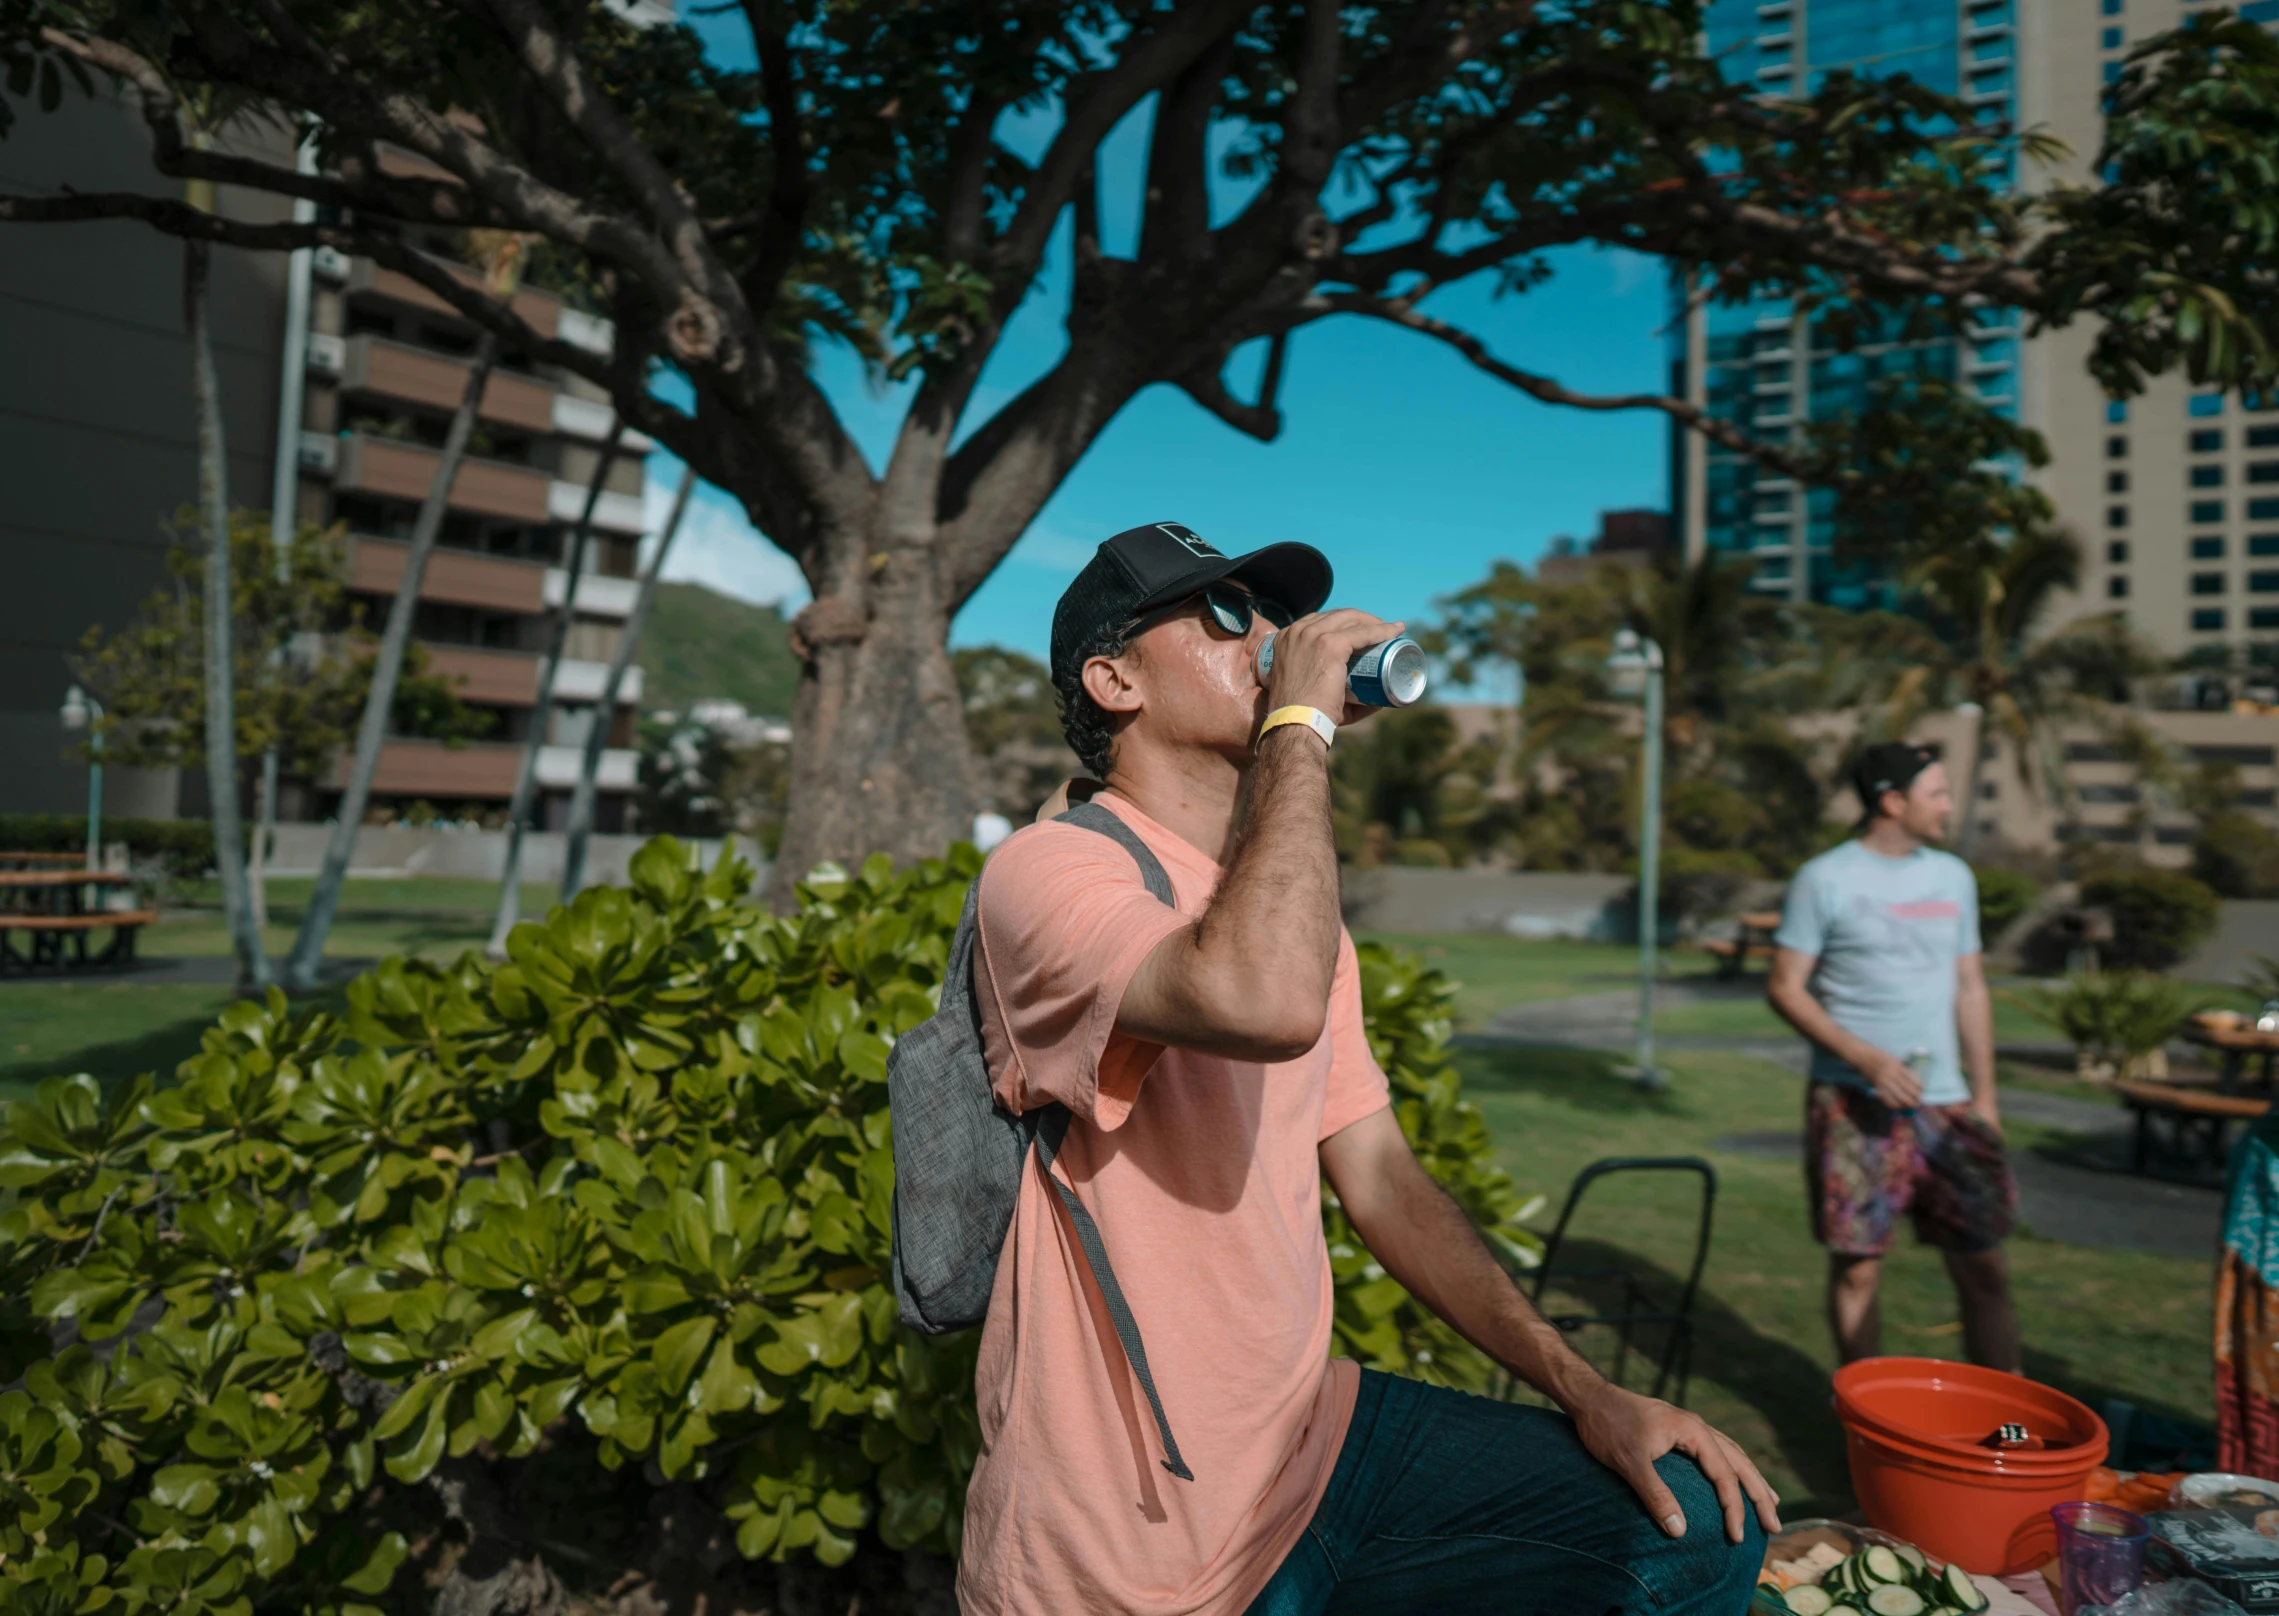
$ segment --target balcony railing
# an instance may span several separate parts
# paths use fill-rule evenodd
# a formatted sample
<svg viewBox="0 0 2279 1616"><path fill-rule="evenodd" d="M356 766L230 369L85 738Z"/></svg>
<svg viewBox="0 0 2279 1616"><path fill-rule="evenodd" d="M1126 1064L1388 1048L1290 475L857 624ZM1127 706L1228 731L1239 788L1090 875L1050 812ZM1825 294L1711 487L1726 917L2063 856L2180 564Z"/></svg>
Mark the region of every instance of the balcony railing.
<svg viewBox="0 0 2279 1616"><path fill-rule="evenodd" d="M465 360L365 333L347 340L339 365L341 387L344 391L374 394L446 412L456 410L464 394L471 365ZM550 433L555 427L554 389L522 376L494 370L486 384L481 407L482 418L534 433Z"/></svg>
<svg viewBox="0 0 2279 1616"><path fill-rule="evenodd" d="M536 615L546 609L545 580L549 569L541 562L486 555L441 546L433 552L422 579L420 599L502 612ZM401 580L409 546L401 541L355 535L352 540L347 572L348 588L361 594L393 595Z"/></svg>
<svg viewBox="0 0 2279 1616"><path fill-rule="evenodd" d="M362 492L414 502L424 500L434 480L440 454L422 445L356 433L341 436L335 490ZM463 462L452 482L450 508L527 523L544 523L551 519L549 491L552 480L547 473L511 463L470 458Z"/></svg>

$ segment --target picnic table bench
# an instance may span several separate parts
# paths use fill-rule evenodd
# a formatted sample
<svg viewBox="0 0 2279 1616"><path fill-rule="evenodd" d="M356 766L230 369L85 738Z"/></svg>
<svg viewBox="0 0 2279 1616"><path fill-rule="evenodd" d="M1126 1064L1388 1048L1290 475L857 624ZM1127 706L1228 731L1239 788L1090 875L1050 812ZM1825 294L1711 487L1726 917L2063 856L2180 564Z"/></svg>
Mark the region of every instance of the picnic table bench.
<svg viewBox="0 0 2279 1616"><path fill-rule="evenodd" d="M1769 964L1774 948L1773 938L1782 917L1778 911L1751 911L1738 914L1736 936L1729 940L1710 940L1700 945L1719 960L1718 976L1722 979L1731 979L1743 973L1751 952L1762 955Z"/></svg>
<svg viewBox="0 0 2279 1616"><path fill-rule="evenodd" d="M2272 1089L2275 1056L2279 1056L2279 1031L2259 1031L2251 1019L2233 1019L2226 1013L2205 1013L2188 1019L2179 1034L2185 1041L2220 1052L2222 1059L2218 1087L2223 1094L2238 1093L2248 1057L2260 1054L2259 1087L2267 1093Z"/></svg>
<svg viewBox="0 0 2279 1616"><path fill-rule="evenodd" d="M138 906L116 909L89 902L89 895L135 886L134 876L120 872L67 869L0 869L0 974L15 969L119 967L133 960L138 930L156 921L157 911ZM94 934L107 928L112 935L102 949L89 948Z"/></svg>
<svg viewBox="0 0 2279 1616"><path fill-rule="evenodd" d="M2226 1092L2204 1086L2174 1082L2122 1081L2115 1086L2136 1121L2132 1146L2132 1170L2142 1172L2157 1156L2185 1166L2224 1167L2227 1149L2226 1132L2231 1122L2251 1122L2266 1115L2272 1103L2269 1098Z"/></svg>

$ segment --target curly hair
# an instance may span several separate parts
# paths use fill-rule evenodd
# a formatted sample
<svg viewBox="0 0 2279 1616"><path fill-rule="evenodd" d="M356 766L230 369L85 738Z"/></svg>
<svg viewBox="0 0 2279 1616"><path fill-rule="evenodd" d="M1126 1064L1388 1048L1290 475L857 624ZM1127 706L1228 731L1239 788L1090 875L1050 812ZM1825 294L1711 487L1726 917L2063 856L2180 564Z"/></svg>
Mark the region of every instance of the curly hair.
<svg viewBox="0 0 2279 1616"><path fill-rule="evenodd" d="M1100 631L1081 647L1066 670L1055 670L1054 683L1063 735L1085 769L1096 779L1106 779L1120 722L1093 700L1082 684L1082 668L1092 657L1117 657L1129 649L1130 626L1121 624Z"/></svg>

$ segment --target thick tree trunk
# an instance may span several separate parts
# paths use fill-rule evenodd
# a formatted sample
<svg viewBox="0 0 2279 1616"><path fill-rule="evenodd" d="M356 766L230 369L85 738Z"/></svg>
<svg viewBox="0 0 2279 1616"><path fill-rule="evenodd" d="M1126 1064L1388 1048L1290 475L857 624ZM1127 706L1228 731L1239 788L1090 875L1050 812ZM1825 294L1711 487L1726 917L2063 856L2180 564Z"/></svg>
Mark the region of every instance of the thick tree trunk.
<svg viewBox="0 0 2279 1616"><path fill-rule="evenodd" d="M362 821L390 718L425 570L438 540L448 504L449 490L462 463L498 349L496 338L486 333L479 342L461 402L449 425L433 481L416 520L404 567L379 645L349 775L319 871L286 968L286 985L297 992L316 988L325 944Z"/></svg>
<svg viewBox="0 0 2279 1616"><path fill-rule="evenodd" d="M209 310L210 250L203 241L187 241L184 248L184 296L197 439L199 518L207 543L203 599L206 768L217 866L227 926L237 960L239 988L266 989L271 983L270 964L254 919L246 881L236 748L234 672L234 611L223 421Z"/></svg>
<svg viewBox="0 0 2279 1616"><path fill-rule="evenodd" d="M770 895L779 909L791 906L796 883L826 859L852 869L874 852L885 852L899 864L934 856L972 832L972 766L959 691L946 644L950 615L936 579L930 550L889 551L865 589L822 594L793 620L793 648L805 665L795 701L790 799ZM859 558L876 552L859 538L853 552Z"/></svg>
<svg viewBox="0 0 2279 1616"><path fill-rule="evenodd" d="M570 807L560 892L561 902L570 903L582 888L594 813L600 763L621 690L653 603L655 590L698 478L693 467L686 470L654 553L639 582L635 601L623 627L581 755L581 767Z"/></svg>
<svg viewBox="0 0 2279 1616"><path fill-rule="evenodd" d="M526 829L537 802L539 762L551 722L557 679L576 614L576 603L590 541L593 518L608 475L620 449L624 427L621 419L612 429L595 465L578 523L571 536L565 566L565 588L551 626L549 645L529 721L530 727L507 815L505 858L492 929L485 949L494 961L507 958L507 939L518 922L522 859Z"/></svg>

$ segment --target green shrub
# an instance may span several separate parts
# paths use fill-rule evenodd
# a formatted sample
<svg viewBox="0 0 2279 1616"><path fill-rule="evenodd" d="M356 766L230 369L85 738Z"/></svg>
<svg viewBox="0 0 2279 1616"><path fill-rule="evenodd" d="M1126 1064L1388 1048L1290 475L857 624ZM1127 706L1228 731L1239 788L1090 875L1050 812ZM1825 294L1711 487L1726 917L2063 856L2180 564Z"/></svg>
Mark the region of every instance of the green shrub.
<svg viewBox="0 0 2279 1616"><path fill-rule="evenodd" d="M2199 880L2180 872L2141 868L2121 868L2098 875L2082 883L2081 900L2085 906L2106 909L2113 918L2115 940L2100 948L2102 963L2113 968L2163 971L2178 963L2213 932L2218 916L2218 896Z"/></svg>
<svg viewBox="0 0 2279 1616"><path fill-rule="evenodd" d="M2224 898L2268 898L2279 894L2279 835L2246 811L2228 810L2207 818L2194 841L2192 875Z"/></svg>
<svg viewBox="0 0 2279 1616"><path fill-rule="evenodd" d="M913 1587L941 1589L979 1436L972 1394L974 1333L931 1340L901 1330L887 1279L893 1160L884 1079L889 1042L930 1014L963 892L979 861L969 847L910 870L819 871L788 918L748 906L749 870L733 859L698 875L683 845L659 838L634 859L631 888L595 888L512 935L508 963L388 961L350 986L343 1013L292 1012L281 998L232 1005L167 1087L55 1077L0 1118L0 1377L24 1386L0 1396L0 1611L376 1616L381 1609L482 1608L469 1583L507 1564L593 1592L649 1580L673 1607L784 1608L791 1581L828 1609L909 1610ZM1412 960L1363 949L1369 1032L1420 1154L1514 1264L1532 1253L1516 1196L1442 1053L1451 986ZM1461 1386L1485 1385L1489 1366L1382 1275L1329 1204L1339 1340L1367 1361Z"/></svg>
<svg viewBox="0 0 2279 1616"><path fill-rule="evenodd" d="M1990 948L2008 927L2028 911L2040 899L2042 888L2033 878L2018 871L2000 867L1974 867L1982 941Z"/></svg>
<svg viewBox="0 0 2279 1616"><path fill-rule="evenodd" d="M2208 1005L2205 993L2168 978L2136 971L2076 973L2056 988L2032 988L2006 992L2006 997L2062 1032L2075 1047L2080 1075L2091 1081L2110 1081L2118 1077L2166 1077L2165 1044L2180 1031L2187 1018Z"/></svg>

